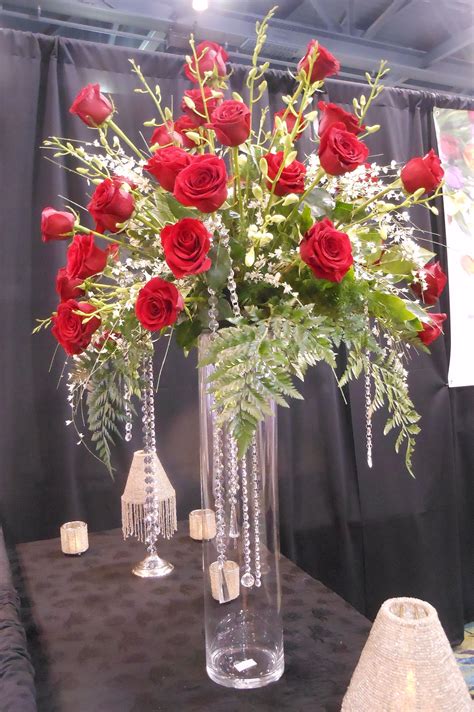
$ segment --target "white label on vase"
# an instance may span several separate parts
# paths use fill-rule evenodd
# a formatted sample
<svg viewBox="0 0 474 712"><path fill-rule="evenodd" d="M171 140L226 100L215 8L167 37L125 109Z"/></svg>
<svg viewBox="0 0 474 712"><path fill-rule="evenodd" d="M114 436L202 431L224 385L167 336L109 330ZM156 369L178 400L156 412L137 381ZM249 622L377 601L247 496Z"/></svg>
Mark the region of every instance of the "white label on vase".
<svg viewBox="0 0 474 712"><path fill-rule="evenodd" d="M257 665L256 661L252 659L248 659L234 664L234 666L238 672L242 672L248 669Z"/></svg>

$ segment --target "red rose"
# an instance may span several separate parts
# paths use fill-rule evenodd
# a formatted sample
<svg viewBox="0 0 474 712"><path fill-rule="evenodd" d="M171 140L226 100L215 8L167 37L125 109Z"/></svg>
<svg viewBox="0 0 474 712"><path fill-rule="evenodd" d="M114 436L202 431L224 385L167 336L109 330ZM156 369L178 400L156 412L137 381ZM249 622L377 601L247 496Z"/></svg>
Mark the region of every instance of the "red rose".
<svg viewBox="0 0 474 712"><path fill-rule="evenodd" d="M275 185L274 194L278 196L284 196L293 193L304 193L304 182L306 171L306 167L298 161L294 160L287 166L282 171ZM272 182L276 177L280 169L284 155L282 151L275 153L270 153L264 156L268 167L268 175L267 188L271 191L273 183Z"/></svg>
<svg viewBox="0 0 474 712"><path fill-rule="evenodd" d="M336 74L340 69L340 63L329 51L315 40L311 40L307 46L307 50L305 55L298 64L297 71L303 70L307 75L310 70L310 60L317 52L317 58L314 62L311 73L310 82L320 81L329 76Z"/></svg>
<svg viewBox="0 0 474 712"><path fill-rule="evenodd" d="M426 194L434 191L440 184L444 175L440 160L432 148L424 157L415 157L408 161L401 171L401 179L405 190L409 193L415 193L419 188L424 188Z"/></svg>
<svg viewBox="0 0 474 712"><path fill-rule="evenodd" d="M366 161L368 154L368 147L362 142L352 133L346 130L345 125L341 122L337 122L329 127L320 138L320 144L318 153L322 167L328 174L336 176L353 170Z"/></svg>
<svg viewBox="0 0 474 712"><path fill-rule="evenodd" d="M422 285L420 281L411 284L411 288L415 295L427 305L430 306L434 305L439 298L444 289L447 282L447 277L441 267L440 263L437 261L421 269L417 276L426 283L426 287L422 290Z"/></svg>
<svg viewBox="0 0 474 712"><path fill-rule="evenodd" d="M179 132L175 130L173 122L171 121L154 129L153 133L150 140L150 145L152 146L157 144L162 147L165 146L176 145L180 146L183 142L183 138Z"/></svg>
<svg viewBox="0 0 474 712"><path fill-rule="evenodd" d="M208 87L204 87L203 91L204 93L205 104L204 105L203 95L200 89L193 89L185 91L184 96L191 100L194 104L194 108L189 107L184 98L181 103L181 108L189 117L194 122L194 126L199 126L205 124L223 98L222 92L217 92L212 90Z"/></svg>
<svg viewBox="0 0 474 712"><path fill-rule="evenodd" d="M333 224L328 218L324 219L314 224L305 234L300 244L300 254L302 259L311 269L316 277L334 282L340 282L353 264L353 258L351 244L348 235L335 229Z"/></svg>
<svg viewBox="0 0 474 712"><path fill-rule="evenodd" d="M274 114L274 130L276 130L276 118L279 117L283 122L286 126L288 133L292 133L294 129L296 123L297 117L290 111L286 109L282 109ZM294 140L298 140L304 132L306 125L305 121L303 120L299 127L296 135ZM283 119L285 112L287 112L285 118Z"/></svg>
<svg viewBox="0 0 474 712"><path fill-rule="evenodd" d="M437 339L442 333L442 325L448 316L444 313L429 313L430 322L424 322L422 330L418 334L420 340L427 346Z"/></svg>
<svg viewBox="0 0 474 712"><path fill-rule="evenodd" d="M64 349L68 355L73 355L82 353L90 343L92 334L99 328L101 321L98 317L89 318L84 315L90 315L96 311L94 306L86 302L78 302L73 299L69 299L58 306L56 315L52 318L52 333ZM79 311L84 313L82 314L75 313Z"/></svg>
<svg viewBox="0 0 474 712"><path fill-rule="evenodd" d="M444 159L448 161L451 160L455 160L461 157L461 148L459 140L456 137L449 134L442 134L440 140L440 152Z"/></svg>
<svg viewBox="0 0 474 712"><path fill-rule="evenodd" d="M251 126L250 127L251 117L250 110L243 102L231 100L226 100L212 112L210 127L216 132L217 138L221 144L234 147L242 144L246 141L250 134Z"/></svg>
<svg viewBox="0 0 474 712"><path fill-rule="evenodd" d="M82 284L83 280L78 277L70 278L67 273L67 269L64 267L59 269L56 279L56 290L62 302L84 295L84 290L80 289L78 285Z"/></svg>
<svg viewBox="0 0 474 712"><path fill-rule="evenodd" d="M179 173L175 181L174 196L182 205L195 207L205 213L215 212L227 200L227 172L224 160L213 155L199 155L194 158L193 162Z"/></svg>
<svg viewBox="0 0 474 712"><path fill-rule="evenodd" d="M182 297L175 285L156 276L150 280L139 292L135 308L137 318L144 328L152 331L156 331L175 323L179 312L184 308L184 302Z"/></svg>
<svg viewBox="0 0 474 712"><path fill-rule="evenodd" d="M97 224L97 231L104 232L107 230L111 232L116 232L121 229L119 225L125 222L132 216L134 209L134 200L133 196L125 186L130 184L117 176L111 179L106 179L97 186L87 207Z"/></svg>
<svg viewBox="0 0 474 712"><path fill-rule="evenodd" d="M169 147L159 148L144 166L144 169L153 175L164 189L171 192L174 190L175 181L178 174L193 161L193 157L184 150L176 146L167 146Z"/></svg>
<svg viewBox="0 0 474 712"><path fill-rule="evenodd" d="M203 41L196 46L197 65L193 56L191 64L186 64L184 68L186 77L191 81L195 83L199 82L197 69L199 69L200 79L204 79L205 72L216 72L217 76L222 77L226 75L226 62L228 59L228 54L219 44L209 41Z"/></svg>
<svg viewBox="0 0 474 712"><path fill-rule="evenodd" d="M196 126L194 122L187 114L182 114L174 123L174 129L180 136L182 140L184 148L196 148L197 144L193 139L187 137L186 131L191 131L196 132Z"/></svg>
<svg viewBox="0 0 474 712"><path fill-rule="evenodd" d="M109 255L114 253L116 247L110 247L103 250L95 245L93 234L76 234L67 252L67 260L66 271L69 278L79 278L83 280L102 271L105 267Z"/></svg>
<svg viewBox="0 0 474 712"><path fill-rule="evenodd" d="M320 111L319 118L318 133L320 137L328 129L336 123L340 123L344 124L346 130L356 135L362 133L365 129L364 125L360 126L357 117L353 114L346 111L341 107L333 103L328 103L321 101L317 104Z"/></svg>
<svg viewBox="0 0 474 712"><path fill-rule="evenodd" d="M73 114L77 115L86 125L93 127L102 125L113 112L113 105L100 91L100 84L89 84L79 92L69 110Z"/></svg>
<svg viewBox="0 0 474 712"><path fill-rule="evenodd" d="M211 235L201 221L193 218L183 218L173 225L167 225L161 232L161 239L167 264L176 278L201 273L208 270L211 266L211 261L207 256L211 243Z"/></svg>
<svg viewBox="0 0 474 712"><path fill-rule="evenodd" d="M43 242L67 239L73 233L75 221L75 217L71 212L63 211L58 211L51 207L43 208L41 219L41 232Z"/></svg>

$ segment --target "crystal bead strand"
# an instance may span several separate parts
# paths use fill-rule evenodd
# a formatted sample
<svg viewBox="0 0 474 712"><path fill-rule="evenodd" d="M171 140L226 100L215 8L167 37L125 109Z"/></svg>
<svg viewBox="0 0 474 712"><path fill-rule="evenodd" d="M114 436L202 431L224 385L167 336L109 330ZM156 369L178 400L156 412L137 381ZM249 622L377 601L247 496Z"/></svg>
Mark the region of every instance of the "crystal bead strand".
<svg viewBox="0 0 474 712"><path fill-rule="evenodd" d="M125 427L125 435L124 437L126 442L130 442L132 440L133 420L132 413L130 405L131 395L128 386L125 386L124 391L124 405Z"/></svg>
<svg viewBox="0 0 474 712"><path fill-rule="evenodd" d="M237 539L240 535L237 518L237 497L239 489L239 476L238 465L237 444L234 437L227 431L227 446L229 469L228 495L230 503L230 511L229 538Z"/></svg>
<svg viewBox="0 0 474 712"><path fill-rule="evenodd" d="M260 518L261 514L260 507L260 484L258 464L258 453L256 436L252 439L251 454L252 461L251 470L252 496L253 507L254 527L254 542L255 586L260 588L262 575L261 566L260 537Z"/></svg>
<svg viewBox="0 0 474 712"><path fill-rule="evenodd" d="M143 370L144 388L142 405L143 419L143 440L145 456L144 461L145 483L145 519L145 542L149 554L156 554L156 543L159 533L157 522L158 509L157 504L157 485L155 467L155 455L156 449L154 407L154 388L153 365L152 357L145 357L143 364Z"/></svg>
<svg viewBox="0 0 474 712"><path fill-rule="evenodd" d="M225 507L224 466L224 461L222 435L222 429L218 424L215 409L211 407L213 442L213 466L216 527L216 547L218 555L218 561L222 569L226 560L226 540ZM215 338L219 327L218 320L218 301L215 291L210 287L208 288L209 298L209 308L208 312L209 320L209 327L211 331L211 339Z"/></svg>
<svg viewBox="0 0 474 712"><path fill-rule="evenodd" d="M240 460L242 488L242 519L243 541L243 549L244 567L245 571L241 579L241 583L245 588L250 588L254 585L255 581L254 577L251 572L251 548L250 527L249 506L248 485L247 462L246 455Z"/></svg>
<svg viewBox="0 0 474 712"><path fill-rule="evenodd" d="M371 377L370 354L367 350L366 355L367 362L366 365L364 381L365 391L365 409L366 431L366 445L367 463L369 468L372 468L373 463L372 458L372 410L371 387ZM365 315L367 322L368 331L370 331L370 321L368 309L368 304L365 307Z"/></svg>
<svg viewBox="0 0 474 712"><path fill-rule="evenodd" d="M237 291L237 286L235 280L235 275L234 270L232 264L232 260L230 252L229 239L228 232L222 235L221 241L223 245L226 249L229 255L230 267L228 276L227 281L227 286L229 291L231 303L233 311L235 317L241 317L241 312L238 300Z"/></svg>
<svg viewBox="0 0 474 712"><path fill-rule="evenodd" d="M365 376L365 404L366 426L366 440L367 462L369 468L372 468L373 463L372 458L372 410L371 387L370 360Z"/></svg>

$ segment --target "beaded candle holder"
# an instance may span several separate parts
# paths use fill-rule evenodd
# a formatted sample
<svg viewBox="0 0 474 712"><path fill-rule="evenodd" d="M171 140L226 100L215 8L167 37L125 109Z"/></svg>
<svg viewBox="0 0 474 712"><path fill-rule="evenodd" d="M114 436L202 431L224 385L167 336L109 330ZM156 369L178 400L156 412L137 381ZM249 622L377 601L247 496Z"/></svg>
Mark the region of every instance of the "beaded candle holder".
<svg viewBox="0 0 474 712"><path fill-rule="evenodd" d="M61 547L62 552L67 555L80 555L89 549L87 523L80 521L74 521L63 524L60 529Z"/></svg>

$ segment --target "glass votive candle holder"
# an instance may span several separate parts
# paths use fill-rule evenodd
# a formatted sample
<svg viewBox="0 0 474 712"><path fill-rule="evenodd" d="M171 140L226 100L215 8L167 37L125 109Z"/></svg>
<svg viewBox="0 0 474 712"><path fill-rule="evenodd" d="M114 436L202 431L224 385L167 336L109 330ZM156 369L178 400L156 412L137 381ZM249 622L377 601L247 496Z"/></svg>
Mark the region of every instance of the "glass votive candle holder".
<svg viewBox="0 0 474 712"><path fill-rule="evenodd" d="M210 564L209 571L212 597L220 603L226 603L238 597L240 592L240 568L237 562L227 560L222 564L217 561Z"/></svg>
<svg viewBox="0 0 474 712"><path fill-rule="evenodd" d="M64 554L71 555L80 555L89 549L87 523L80 521L74 521L72 522L67 522L60 527L61 549Z"/></svg>
<svg viewBox="0 0 474 712"><path fill-rule="evenodd" d="M216 535L216 520L214 511L211 509L198 509L190 512L189 519L190 537L195 540L212 540Z"/></svg>

